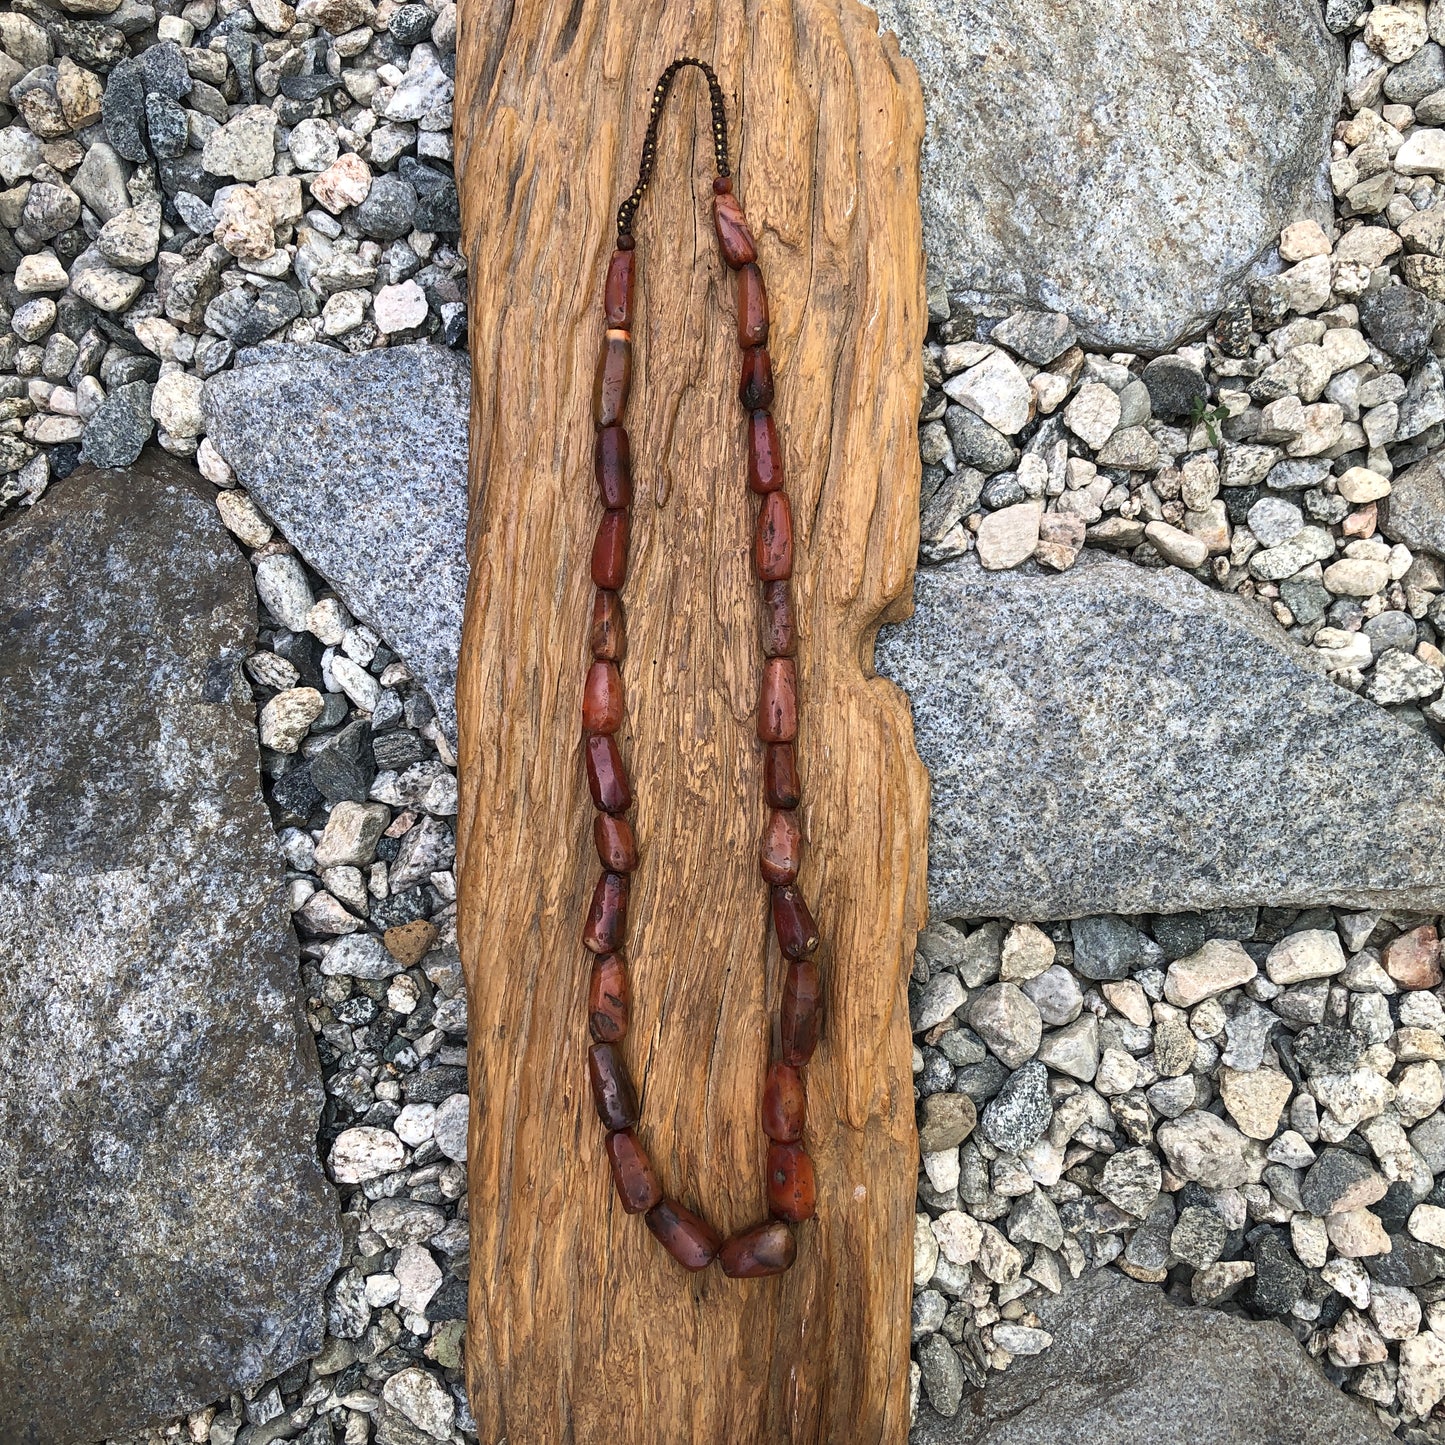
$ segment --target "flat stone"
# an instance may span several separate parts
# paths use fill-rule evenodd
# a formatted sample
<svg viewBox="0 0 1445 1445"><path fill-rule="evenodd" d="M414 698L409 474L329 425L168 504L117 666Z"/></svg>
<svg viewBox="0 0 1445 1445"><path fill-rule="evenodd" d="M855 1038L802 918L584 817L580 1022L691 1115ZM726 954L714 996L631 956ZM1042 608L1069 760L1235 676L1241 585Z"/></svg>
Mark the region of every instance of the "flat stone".
<svg viewBox="0 0 1445 1445"><path fill-rule="evenodd" d="M429 692L447 735L455 739L455 678L467 577L465 549L469 368L465 357L434 345L391 347L352 358L319 347L266 348L254 362L208 380L204 404L209 439L260 507L309 565L325 577L355 616L385 638Z"/></svg>
<svg viewBox="0 0 1445 1445"><path fill-rule="evenodd" d="M1034 396L1027 380L1016 364L1004 352L995 350L971 368L947 381L943 389L949 397L977 415L987 424L1002 434L1011 436L1021 430L1034 415Z"/></svg>
<svg viewBox="0 0 1445 1445"><path fill-rule="evenodd" d="M1173 1172L1184 1180L1197 1182L1210 1189L1234 1188L1259 1175L1262 1152L1233 1127L1216 1116L1199 1110L1193 1110L1159 1127L1158 1142Z"/></svg>
<svg viewBox="0 0 1445 1445"><path fill-rule="evenodd" d="M929 859L931 910L935 916L1037 919L1268 905L1445 909L1436 842L1445 824L1445 764L1432 742L1381 709L1321 677L1313 658L1249 604L1172 569L1148 569L1087 549L1067 573L992 577L969 558L917 573L913 618L880 632L876 667L910 694L918 750L933 779Z"/></svg>
<svg viewBox="0 0 1445 1445"><path fill-rule="evenodd" d="M1025 1064L1010 1076L983 1111L980 1126L984 1135L995 1148L1006 1153L1018 1153L1040 1138L1051 1122L1053 1114L1048 1088L1048 1075L1044 1065L1035 1060Z"/></svg>
<svg viewBox="0 0 1445 1445"><path fill-rule="evenodd" d="M944 1418L920 1401L913 1445L1080 1445L1098 1442L1146 1442L1150 1445L1198 1445L1201 1438L1231 1445L1388 1445L1395 1437L1375 1422L1372 1411L1331 1384L1281 1323L1258 1323L1206 1308L1177 1306L1158 1287L1137 1283L1112 1270L1098 1270L1065 1282L1058 1296L1036 1291L1029 1301L1054 1344L1041 1355L1016 1359L1005 1373L990 1373L987 1384L953 1418ZM1252 1267L1242 1262L1215 1268L1245 1279Z"/></svg>
<svg viewBox="0 0 1445 1445"><path fill-rule="evenodd" d="M254 645L256 611L249 568L193 470L155 455L128 472L76 471L0 533L6 591L0 614L9 687L0 714L0 744L14 761L0 786L0 818L10 839L0 878L0 1225L7 1243L0 1308L0 1439L65 1440L124 1436L270 1378L321 1348L325 1289L340 1259L337 1203L316 1157L323 1098L316 1054L300 1009L297 949L285 907L282 862L260 789L255 707L239 665Z"/></svg>
<svg viewBox="0 0 1445 1445"><path fill-rule="evenodd" d="M1344 49L1325 31L1317 0L1223 0L1184 12L1111 0L1003 0L883 0L879 15L917 66L929 102L923 154L923 237L931 265L949 287L998 314L1022 306L1067 313L1086 344L1166 352L1229 303L1252 268L1273 248L1284 224L1309 216L1328 222L1331 206L1321 179L1341 96ZM1187 126L1179 116L1180 97L1189 97Z"/></svg>

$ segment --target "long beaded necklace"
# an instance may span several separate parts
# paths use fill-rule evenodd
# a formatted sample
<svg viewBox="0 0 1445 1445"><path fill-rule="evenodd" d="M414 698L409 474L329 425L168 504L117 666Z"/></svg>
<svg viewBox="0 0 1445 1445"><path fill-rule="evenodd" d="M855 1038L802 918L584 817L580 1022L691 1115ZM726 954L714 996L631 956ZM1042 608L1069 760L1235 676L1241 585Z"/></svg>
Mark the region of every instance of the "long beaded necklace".
<svg viewBox="0 0 1445 1445"><path fill-rule="evenodd" d="M816 1191L812 1161L801 1142L807 1101L801 1072L814 1050L819 1034L821 979L814 952L820 940L810 912L796 885L803 840L795 812L802 798L794 749L798 718L795 623L790 590L793 557L791 512L783 486L782 452L771 408L774 392L768 340L768 303L752 236L729 177L724 99L715 73L705 62L684 56L667 67L654 89L637 184L617 214L617 242L607 272L604 295L605 333L594 387L595 473L604 509L590 559L595 592L582 714L587 778L595 807L594 840L601 864L582 938L593 959L589 991L589 1077L619 1200L627 1213L642 1213L649 1229L678 1264L695 1272L718 1258L726 1275L742 1278L780 1274L793 1263L797 1248L790 1225L813 1217ZM640 1105L620 1048L630 1020L629 989L624 949L630 877L638 864L637 844L627 817L633 793L615 736L623 722L624 613L620 593L627 570L632 489L628 434L622 424L630 386L635 247L631 224L652 176L661 110L676 72L689 65L702 70L710 90L715 165L713 219L723 259L737 275L737 320L742 359L739 399L747 415L749 489L760 498L753 543L754 568L762 585L763 670L756 731L764 746L763 788L768 814L760 850L760 872L769 887L773 928L787 965L780 1015L780 1048L767 1073L762 1103L769 1219L724 1240L706 1220L665 1194L636 1132Z"/></svg>

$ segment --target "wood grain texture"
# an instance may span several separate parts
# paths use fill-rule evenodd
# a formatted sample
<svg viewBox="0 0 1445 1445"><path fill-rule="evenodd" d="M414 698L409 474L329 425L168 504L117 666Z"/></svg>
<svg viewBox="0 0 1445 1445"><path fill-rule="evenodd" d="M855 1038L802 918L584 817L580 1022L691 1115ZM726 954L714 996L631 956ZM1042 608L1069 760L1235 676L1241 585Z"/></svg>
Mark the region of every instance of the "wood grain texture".
<svg viewBox="0 0 1445 1445"><path fill-rule="evenodd" d="M473 354L471 578L459 688L461 933L469 987L472 1065L470 1391L484 1444L899 1443L906 1438L912 1219L917 1162L905 988L915 934L924 917L927 788L903 695L872 674L873 637L883 616L907 612L918 530L920 350L925 324L918 196L922 103L914 71L855 0L763 0L746 6L461 0L456 126ZM770 289L780 425L797 528L805 890L823 929L826 1036L807 1074L820 1218L800 1228L798 1264L782 1279L746 1282L684 1274L615 1202L585 1076L587 959L578 935L597 870L578 727L591 595L587 561L598 512L591 475L590 393L615 208L632 186L654 79L680 53L711 60L727 92L734 170ZM759 1104L782 977L755 855L764 816L754 715L761 667L743 415L736 401L735 283L720 263L710 221L710 156L704 84L688 70L669 99L654 185L640 211L636 367L628 417L636 477L623 747L633 774L641 857L629 925L635 1018L624 1048L643 1095L643 1135L668 1191L730 1231L765 1215Z"/></svg>

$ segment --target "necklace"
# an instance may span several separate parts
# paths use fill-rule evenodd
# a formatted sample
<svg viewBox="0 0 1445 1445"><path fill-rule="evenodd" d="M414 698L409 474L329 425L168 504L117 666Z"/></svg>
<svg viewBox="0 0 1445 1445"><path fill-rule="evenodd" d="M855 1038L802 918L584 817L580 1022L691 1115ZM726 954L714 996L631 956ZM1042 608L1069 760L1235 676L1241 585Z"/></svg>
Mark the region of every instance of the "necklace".
<svg viewBox="0 0 1445 1445"><path fill-rule="evenodd" d="M728 1276L743 1278L780 1274L793 1263L797 1247L790 1227L816 1212L813 1162L802 1144L806 1099L802 1073L819 1037L821 985L814 920L796 884L803 841L795 812L802 798L794 753L798 714L795 622L791 599L792 519L783 484L782 451L771 409L774 389L768 343L768 305L753 238L729 177L724 99L715 73L705 62L684 56L667 67L654 90L636 187L617 211L617 242L607 271L604 294L605 332L594 388L595 473L604 509L590 557L595 596L582 713L587 781L596 810L594 841L602 867L582 934L593 959L589 990L589 1078L618 1197L626 1213L642 1213L649 1229L673 1258L687 1270L701 1270L717 1258ZM633 793L615 737L624 719L625 620L620 594L627 570L632 489L629 439L622 422L630 387L635 247L631 224L652 177L661 110L676 73L689 65L702 70L710 90L715 166L713 219L723 259L737 277L737 320L742 359L739 399L748 416L748 487L759 499L752 558L762 589L763 666L757 729L763 748L763 791L768 813L760 850L760 870L769 889L773 929L787 964L780 1014L780 1048L766 1075L761 1112L767 1147L766 1180L770 1219L724 1240L706 1220L664 1193L636 1132L640 1104L621 1050L631 1013L624 945L630 878L638 865L638 847L627 815Z"/></svg>

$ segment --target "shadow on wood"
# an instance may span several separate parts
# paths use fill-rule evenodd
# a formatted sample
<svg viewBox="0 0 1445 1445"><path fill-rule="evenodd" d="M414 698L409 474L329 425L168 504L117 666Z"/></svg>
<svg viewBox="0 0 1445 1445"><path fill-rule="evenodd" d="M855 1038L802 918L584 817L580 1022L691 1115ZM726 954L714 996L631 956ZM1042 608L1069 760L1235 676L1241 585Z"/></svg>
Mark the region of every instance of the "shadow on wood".
<svg viewBox="0 0 1445 1445"><path fill-rule="evenodd" d="M772 0L743 7L461 2L456 131L472 298L471 584L459 681L461 933L469 984L472 1065L470 1390L484 1445L638 1445L901 1442L906 1438L912 1219L917 1164L906 990L915 932L924 918L927 789L904 696L872 673L878 623L907 611L918 530L920 351L925 325L918 192L922 102L913 69L854 0ZM586 1077L588 960L578 936L596 872L578 722L591 601L588 559L599 507L591 478L591 386L615 208L632 187L653 83L683 53L711 60L728 96L735 174L769 284L780 424L796 521L806 888L824 933L826 1037L808 1071L808 1145L818 1164L819 1219L799 1229L799 1263L782 1279L747 1282L684 1273L615 1201ZM624 1049L643 1095L643 1136L667 1191L732 1230L765 1215L759 1104L782 975L755 856L764 816L754 715L761 667L742 412L737 402L734 288L712 237L706 89L694 70L680 77L663 123L655 181L639 213L636 363L629 416L637 491L628 584L627 731L641 858L629 923L635 1018Z"/></svg>

